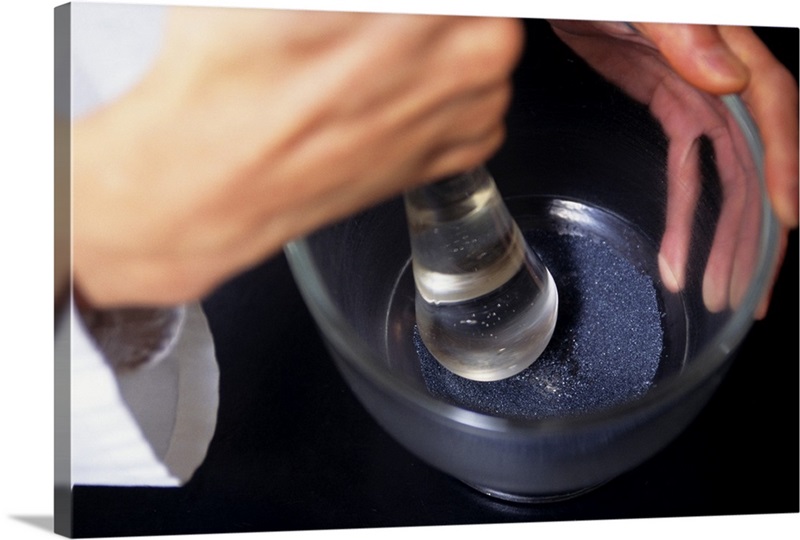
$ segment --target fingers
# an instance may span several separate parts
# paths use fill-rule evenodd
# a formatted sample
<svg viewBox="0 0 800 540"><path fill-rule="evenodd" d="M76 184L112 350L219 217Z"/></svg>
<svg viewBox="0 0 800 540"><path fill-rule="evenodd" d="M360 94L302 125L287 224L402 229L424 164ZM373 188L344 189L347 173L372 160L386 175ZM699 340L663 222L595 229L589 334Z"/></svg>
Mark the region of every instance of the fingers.
<svg viewBox="0 0 800 540"><path fill-rule="evenodd" d="M699 152L697 138L688 141L672 140L669 144L667 170L668 194L665 229L662 239L659 254L659 267L661 278L668 290L678 292L685 287L685 273L688 262L689 247L691 242L694 213L700 191Z"/></svg>
<svg viewBox="0 0 800 540"><path fill-rule="evenodd" d="M716 94L738 92L748 107L758 127L764 146L764 172L768 194L773 208L782 227L780 261L785 250L786 230L798 226L798 103L797 82L749 27L715 27L699 25L641 24L636 27L656 45L675 71L695 87ZM724 180L726 197L704 277L703 292L705 305L712 311L739 305L752 276L757 239L759 208L754 202L760 197L756 184L746 186ZM664 268L676 268L681 259L681 234L670 222L668 208L668 220L659 259L663 280L665 274L677 279L681 273L665 272ZM767 291L754 315L760 319L766 312L770 296ZM745 205L741 200L741 190L747 191Z"/></svg>
<svg viewBox="0 0 800 540"><path fill-rule="evenodd" d="M652 41L675 70L691 84L703 90L716 94L735 93L741 91L747 86L750 76L748 66L730 48L716 27L706 25L654 23L636 23L636 28Z"/></svg>
<svg viewBox="0 0 800 540"><path fill-rule="evenodd" d="M743 227L742 223L745 201L745 186L737 185L729 185L724 187L723 206L716 225L716 229L703 277L703 283L702 290L704 303L710 312L719 312L729 306L733 294L731 281L733 272L736 265L737 249ZM740 251L738 255L743 256Z"/></svg>
<svg viewBox="0 0 800 540"><path fill-rule="evenodd" d="M781 224L788 228L796 228L798 223L798 84L788 71L782 66L750 28L742 27L721 27L719 31L730 47L748 66L752 74L751 82L742 94L759 128L765 151L765 178L773 207Z"/></svg>
<svg viewBox="0 0 800 540"><path fill-rule="evenodd" d="M771 201L777 216L784 227L793 228L798 226L798 100L797 83L749 27L642 23L635 26L653 42L676 71L694 86L714 94L741 93L759 127L765 149L765 176Z"/></svg>

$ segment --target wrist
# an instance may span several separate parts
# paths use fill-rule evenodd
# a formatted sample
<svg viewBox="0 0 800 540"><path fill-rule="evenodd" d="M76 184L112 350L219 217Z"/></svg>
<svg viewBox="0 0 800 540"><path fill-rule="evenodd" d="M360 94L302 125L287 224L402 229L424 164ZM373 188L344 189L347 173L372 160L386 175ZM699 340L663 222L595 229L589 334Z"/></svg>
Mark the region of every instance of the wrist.
<svg viewBox="0 0 800 540"><path fill-rule="evenodd" d="M106 308L94 306L76 287L74 294L75 308L93 342L99 350L107 363L116 371L120 372L133 370L160 362L172 349L179 335L185 319L185 306L153 307L118 307Z"/></svg>

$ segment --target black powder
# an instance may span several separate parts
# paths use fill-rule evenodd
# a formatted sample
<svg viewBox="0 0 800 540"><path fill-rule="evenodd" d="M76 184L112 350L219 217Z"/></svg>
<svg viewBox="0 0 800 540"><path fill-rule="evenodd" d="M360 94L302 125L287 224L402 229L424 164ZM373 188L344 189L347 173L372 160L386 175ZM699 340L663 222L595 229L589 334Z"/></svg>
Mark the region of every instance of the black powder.
<svg viewBox="0 0 800 540"><path fill-rule="evenodd" d="M494 382L477 382L455 375L439 364L423 345L415 326L413 335L414 345L421 362L422 374L429 392L438 398L474 411L505 417L539 418L575 414L606 408L634 399L647 391L656 373L662 350L662 315L654 285L650 277L639 270L603 240L580 235L537 232L525 235L552 274L559 292L559 311L557 324L547 349L529 368L510 378Z"/></svg>

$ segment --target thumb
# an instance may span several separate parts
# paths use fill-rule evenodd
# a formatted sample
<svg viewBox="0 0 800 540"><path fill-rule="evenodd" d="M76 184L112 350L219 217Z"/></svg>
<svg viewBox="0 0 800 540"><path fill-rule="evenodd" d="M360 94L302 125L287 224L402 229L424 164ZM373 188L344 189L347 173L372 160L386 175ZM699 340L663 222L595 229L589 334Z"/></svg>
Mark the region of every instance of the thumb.
<svg viewBox="0 0 800 540"><path fill-rule="evenodd" d="M691 84L696 87L714 94L723 94L740 92L748 85L750 74L748 68L728 46L716 26L692 24L650 23L637 23L633 25L639 32L652 41L675 71Z"/></svg>

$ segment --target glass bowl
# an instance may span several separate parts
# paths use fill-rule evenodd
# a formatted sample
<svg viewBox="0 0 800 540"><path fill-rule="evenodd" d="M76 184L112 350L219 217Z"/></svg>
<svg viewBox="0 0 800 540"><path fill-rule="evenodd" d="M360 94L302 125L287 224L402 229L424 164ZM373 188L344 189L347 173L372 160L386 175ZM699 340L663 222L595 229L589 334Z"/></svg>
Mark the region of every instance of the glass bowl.
<svg viewBox="0 0 800 540"><path fill-rule="evenodd" d="M769 287L778 256L778 227L765 193L760 135L737 96L714 97L674 81L668 111L603 77L550 33L537 28L515 78L515 97L509 111L507 143L487 165L514 216L536 250L537 234L547 234L549 258L569 256L567 241L583 243L613 255L648 282L653 308L639 313L639 305L616 304L634 285L611 265L599 281L606 295L598 304L634 327L597 326L590 356L606 358L603 376L610 387L622 381L634 386L607 399L590 399L602 386L589 369L579 363L561 371L561 380L548 383L544 377L570 362L586 336L569 332L593 293L577 286L572 302L563 302L551 347L563 347L547 367L538 360L521 382L488 392L517 392L522 405L512 410L463 393L459 381L437 386L435 368L426 367L415 333L409 242L402 198L393 199L287 245L285 250L295 279L342 375L364 406L386 431L420 459L489 495L520 502L556 500L574 496L610 480L648 459L674 439L702 409L725 373L737 347L750 328L760 300ZM626 349L636 348L649 370L641 381L631 379ZM565 390L565 380L586 385L588 393L578 400ZM564 264L550 267L556 282L567 278ZM657 335L635 328L646 319ZM593 312L583 316L597 322L602 318ZM651 49L632 53L653 56ZM525 384L533 392L527 402Z"/></svg>

